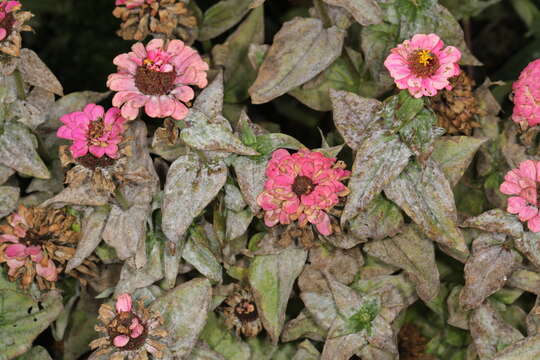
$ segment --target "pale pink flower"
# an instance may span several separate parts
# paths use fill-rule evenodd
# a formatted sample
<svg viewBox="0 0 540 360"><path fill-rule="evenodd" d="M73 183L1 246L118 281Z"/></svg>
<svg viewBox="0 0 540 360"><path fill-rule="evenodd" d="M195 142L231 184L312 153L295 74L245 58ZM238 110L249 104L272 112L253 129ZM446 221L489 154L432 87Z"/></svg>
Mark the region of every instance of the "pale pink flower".
<svg viewBox="0 0 540 360"><path fill-rule="evenodd" d="M346 196L349 192L348 188L341 182L350 175L350 171L344 170L341 162L336 163L336 158L328 158L318 152L303 149L291 155L287 150L279 149L274 152L267 166L266 173L267 178L263 192L258 196L257 201L265 212L265 224L270 227L279 223L284 224L289 224L293 221L298 220L300 225L304 227L308 222L314 224L319 232L324 235L330 235L332 231L330 219L327 211L339 203L339 197Z"/></svg>
<svg viewBox="0 0 540 360"><path fill-rule="evenodd" d="M179 40L170 40L166 45L162 39L154 39L145 46L141 43L134 44L130 53L118 55L113 62L118 68L118 72L110 75L106 85L112 90L117 92L113 99L113 105L121 108L122 115L129 120L135 119L139 112L139 108L143 107L147 115L156 118L172 117L177 120L185 119L189 110L185 104L194 98L194 90L188 85L195 85L203 89L207 84L207 74L208 66L196 51Z"/></svg>
<svg viewBox="0 0 540 360"><path fill-rule="evenodd" d="M18 1L0 1L0 41L4 40L8 35L11 31L16 20L12 13L12 12L21 8L21 3Z"/></svg>
<svg viewBox="0 0 540 360"><path fill-rule="evenodd" d="M520 220L527 223L529 230L533 232L540 232L540 219L539 208L540 206L538 194L538 184L540 181L540 161L527 160L520 163L519 168L509 171L505 176L505 181L500 185L500 190L503 194L515 196L508 198L508 204L507 211L512 214L517 214Z"/></svg>
<svg viewBox="0 0 540 360"><path fill-rule="evenodd" d="M59 128L57 132L57 137L74 141L70 148L73 158L83 157L89 153L100 159L105 155L111 158L119 158L118 145L122 140L122 134L125 129L126 119L122 117L118 108L111 108L105 113L103 107L95 104L88 104L82 112L75 112L67 114L61 117L60 121L65 124Z"/></svg>
<svg viewBox="0 0 540 360"><path fill-rule="evenodd" d="M520 124L524 128L528 126L534 126L540 124L540 59L537 59L528 64L521 73L518 80L513 85L513 97L514 107L512 117L513 121Z"/></svg>
<svg viewBox="0 0 540 360"><path fill-rule="evenodd" d="M130 295L126 293L119 295L116 302L116 310L118 313L123 312L130 312L132 307L132 300Z"/></svg>
<svg viewBox="0 0 540 360"><path fill-rule="evenodd" d="M443 49L444 43L436 34L415 34L411 40L406 40L401 44L391 50L391 54L387 58L384 63L399 89L408 89L411 95L417 98L424 96L433 96L437 94L438 90L445 89L452 90L449 79L460 74L460 69L458 63L461 57L461 53L457 48L450 46Z"/></svg>

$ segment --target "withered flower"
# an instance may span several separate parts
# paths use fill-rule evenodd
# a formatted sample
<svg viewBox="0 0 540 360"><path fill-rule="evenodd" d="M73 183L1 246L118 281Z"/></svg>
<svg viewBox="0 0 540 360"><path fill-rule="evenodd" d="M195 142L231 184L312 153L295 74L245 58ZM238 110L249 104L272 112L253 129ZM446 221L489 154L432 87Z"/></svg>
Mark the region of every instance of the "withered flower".
<svg viewBox="0 0 540 360"><path fill-rule="evenodd" d="M117 0L113 15L123 21L117 34L125 40L144 40L150 33L159 34L163 34L170 38L179 38L190 44L196 39L197 19L181 0Z"/></svg>
<svg viewBox="0 0 540 360"><path fill-rule="evenodd" d="M25 24L28 20L32 18L33 14L27 11L19 11L21 5L19 1L0 1L0 51L8 55L15 56L19 56L21 47L21 38L20 31L30 31L33 29L30 26Z"/></svg>
<svg viewBox="0 0 540 360"><path fill-rule="evenodd" d="M230 329L234 329L237 335L238 336L242 335L246 337L253 337L260 333L262 329L262 324L260 320L255 302L253 296L250 291L235 284L232 294L225 300L225 307L223 311L225 318L225 324Z"/></svg>
<svg viewBox="0 0 540 360"><path fill-rule="evenodd" d="M114 360L139 360L148 359L148 354L150 354L155 358L162 358L165 345L159 340L167 336L167 331L162 327L163 321L160 315L146 308L142 300L138 300L133 304L130 294L123 294L118 297L114 308L106 303L100 306L98 320L102 323L95 326L95 330L105 335L93 341L89 344L91 349L97 349L94 355L98 356L111 353L109 359Z"/></svg>
<svg viewBox="0 0 540 360"><path fill-rule="evenodd" d="M17 212L7 217L7 223L0 225L0 263L6 262L9 269L8 276L11 281L15 281L20 278L22 287L27 288L35 278L40 289L54 288L59 274L63 272L67 263L75 253L75 249L80 238L80 232L76 231L77 218L63 209L28 207L20 205ZM87 276L97 276L97 266L94 262L98 258L88 257L81 265L66 274L77 278L85 285Z"/></svg>
<svg viewBox="0 0 540 360"><path fill-rule="evenodd" d="M432 99L431 107L437 115L438 125L446 130L447 134L452 135L471 135L474 128L481 126L476 121L477 116L484 115L475 96L473 91L474 81L462 71L459 76L449 79L452 86L452 90L443 90Z"/></svg>

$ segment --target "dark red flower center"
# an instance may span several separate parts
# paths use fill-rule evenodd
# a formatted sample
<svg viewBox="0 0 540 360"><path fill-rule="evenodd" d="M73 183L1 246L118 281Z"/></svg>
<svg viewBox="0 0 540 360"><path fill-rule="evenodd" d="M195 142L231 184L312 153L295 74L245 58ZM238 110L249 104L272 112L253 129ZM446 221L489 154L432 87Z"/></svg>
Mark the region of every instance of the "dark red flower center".
<svg viewBox="0 0 540 360"><path fill-rule="evenodd" d="M97 139L103 136L105 128L104 122L102 118L97 119L97 120L90 122L88 134L89 140L92 140Z"/></svg>
<svg viewBox="0 0 540 360"><path fill-rule="evenodd" d="M100 158L95 156L90 153L83 156L76 159L77 162L87 168L93 171L97 168L106 168L112 166L116 160L105 155Z"/></svg>
<svg viewBox="0 0 540 360"><path fill-rule="evenodd" d="M1 22L0 20L0 28L4 28L9 36L12 30L16 20L13 14L14 13L7 13L5 17Z"/></svg>
<svg viewBox="0 0 540 360"><path fill-rule="evenodd" d="M40 234L33 229L30 229L26 231L26 235L24 239L24 243L25 242L27 246L41 246L43 242L47 241L52 239L52 235L50 233Z"/></svg>
<svg viewBox="0 0 540 360"><path fill-rule="evenodd" d="M174 82L176 75L174 71L166 72L162 72L151 69L145 66L139 66L136 71L135 78L135 85L144 95L163 95L167 94L174 89Z"/></svg>
<svg viewBox="0 0 540 360"><path fill-rule="evenodd" d="M297 176L294 181L293 185L292 186L292 190L297 196L306 195L307 195L313 191L315 186L313 182L309 177L305 176Z"/></svg>
<svg viewBox="0 0 540 360"><path fill-rule="evenodd" d="M424 78L434 75L439 68L440 64L438 57L434 54L427 50L418 50L409 55L407 60L409 68L416 76Z"/></svg>
<svg viewBox="0 0 540 360"><path fill-rule="evenodd" d="M123 335L128 337L129 339L128 343L120 349L127 350L134 350L138 349L143 346L147 337L147 330L140 318L136 315L130 312L121 312L110 322L107 328L109 337L111 342L111 345L115 347L113 342L116 337ZM141 335L135 338L131 337L132 329L129 328L135 318L139 324L143 325L144 329Z"/></svg>
<svg viewBox="0 0 540 360"><path fill-rule="evenodd" d="M243 322L250 322L254 321L258 318L258 314L256 306L253 302L247 300L243 300L235 307L234 312L238 319Z"/></svg>

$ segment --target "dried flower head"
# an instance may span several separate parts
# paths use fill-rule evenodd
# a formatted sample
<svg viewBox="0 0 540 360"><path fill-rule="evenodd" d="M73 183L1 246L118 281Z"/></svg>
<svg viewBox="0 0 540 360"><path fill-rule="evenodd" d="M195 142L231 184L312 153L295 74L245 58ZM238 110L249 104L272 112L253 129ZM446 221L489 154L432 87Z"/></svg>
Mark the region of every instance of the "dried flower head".
<svg viewBox="0 0 540 360"><path fill-rule="evenodd" d="M438 120L438 126L446 129L446 133L452 135L471 135L474 128L481 126L476 121L476 117L484 114L473 92L474 81L463 72L458 76L450 79L451 90L443 90L436 95L432 100L431 107L436 113Z"/></svg>
<svg viewBox="0 0 540 360"><path fill-rule="evenodd" d="M143 107L147 115L160 118L171 117L177 120L183 120L187 115L189 110L185 104L194 98L194 90L188 85L195 85L203 89L207 84L207 76L208 64L204 62L197 52L179 40L171 40L166 45L163 39L154 39L145 46L141 43L134 44L130 53L118 55L113 61L118 67L118 73L109 75L107 86L112 90L117 92L113 99L113 105L121 108L122 116L129 120L135 119L139 112L139 108Z"/></svg>
<svg viewBox="0 0 540 360"><path fill-rule="evenodd" d="M179 38L191 44L195 40L197 25L197 19L181 0L117 0L113 15L123 21L117 34L125 40L143 40L150 34L163 34L170 38Z"/></svg>
<svg viewBox="0 0 540 360"><path fill-rule="evenodd" d="M225 306L223 311L225 318L225 323L229 329L234 329L237 336L253 337L258 335L262 329L262 324L260 320L255 302L251 292L235 284L232 294L228 296L225 302Z"/></svg>
<svg viewBox="0 0 540 360"><path fill-rule="evenodd" d="M316 226L317 230L324 235L330 235L333 231L328 213L339 201L339 197L345 197L350 191L341 181L350 176L350 171L344 170L345 164L341 162L336 162L336 158L328 158L318 152L302 149L291 155L287 150L279 149L274 152L266 170L266 179L264 191L258 196L257 201L265 212L264 218L266 226L273 226L278 223L285 224L298 220L300 226L305 226L308 222Z"/></svg>
<svg viewBox="0 0 540 360"><path fill-rule="evenodd" d="M450 90L452 86L449 81L450 78L459 75L460 71L458 63L461 57L461 53L457 48L450 46L443 49L444 44L437 34L415 34L411 40L406 40L395 48L391 50L391 54L387 58L384 63L399 89L408 89L411 95L417 98L424 96L433 96L437 94L438 90L445 89Z"/></svg>
<svg viewBox="0 0 540 360"><path fill-rule="evenodd" d="M162 327L163 323L161 316L145 307L143 301L138 299L134 304L129 294L121 294L116 301L115 308L107 304L100 306L98 320L102 323L95 326L95 330L105 335L93 341L89 344L91 349L97 349L94 355L98 356L110 354L110 359L115 360L120 360L124 359L133 360L148 359L148 354L158 359L163 357L163 351L166 347L160 340L167 336L167 331Z"/></svg>
<svg viewBox="0 0 540 360"><path fill-rule="evenodd" d="M521 222L526 222L530 231L535 232L540 232L540 217L539 210L540 206L538 190L538 183L540 180L540 161L526 160L519 165L519 168L509 171L505 176L505 181L500 185L500 190L503 194L514 195L508 199L508 204L507 211L513 214L517 214Z"/></svg>
<svg viewBox="0 0 540 360"><path fill-rule="evenodd" d="M512 117L513 121L521 125L522 129L525 129L529 126L535 126L540 124L540 59L537 59L528 64L521 73L518 80L513 85L513 97L514 107Z"/></svg>
<svg viewBox="0 0 540 360"><path fill-rule="evenodd" d="M22 287L26 288L36 279L41 290L54 287L59 275L65 268L67 262L74 256L76 246L80 238L80 233L73 228L77 221L76 217L67 213L64 209L38 208L27 208L21 205L16 213L7 216L7 223L0 225L0 263L6 262L9 269L8 275L10 280L14 281L20 278ZM94 262L97 258L89 257L78 267L67 273L86 283L84 276L97 276L97 267Z"/></svg>
<svg viewBox="0 0 540 360"><path fill-rule="evenodd" d="M19 11L21 4L19 1L0 1L0 51L11 56L19 56L21 45L21 38L20 31L30 31L33 29L30 26L25 24L33 15L27 11Z"/></svg>

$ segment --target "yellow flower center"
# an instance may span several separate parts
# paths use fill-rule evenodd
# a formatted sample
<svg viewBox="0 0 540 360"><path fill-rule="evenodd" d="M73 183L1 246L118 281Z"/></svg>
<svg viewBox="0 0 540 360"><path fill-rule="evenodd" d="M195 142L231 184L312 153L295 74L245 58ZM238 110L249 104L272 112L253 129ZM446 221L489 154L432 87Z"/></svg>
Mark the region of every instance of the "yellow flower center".
<svg viewBox="0 0 540 360"><path fill-rule="evenodd" d="M420 50L418 53L418 63L419 63L424 66L428 66L433 59L433 57L431 53L427 50Z"/></svg>

